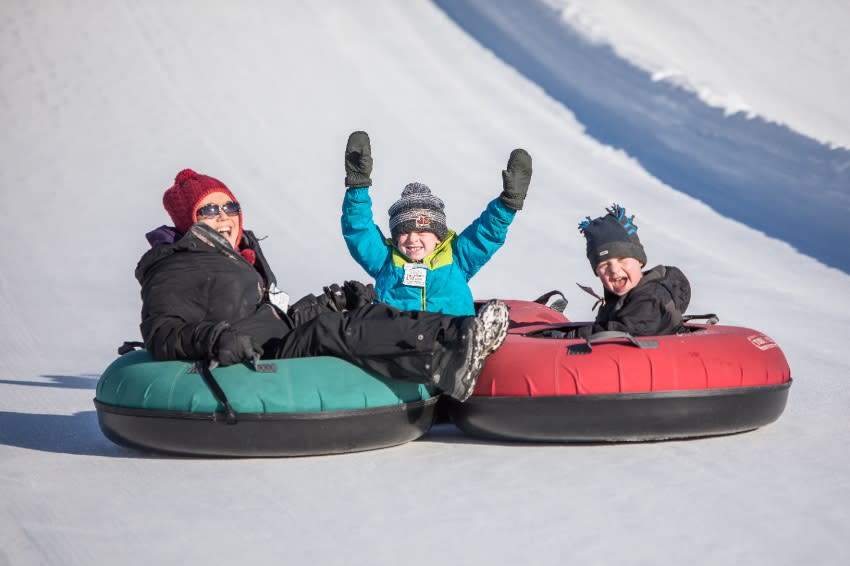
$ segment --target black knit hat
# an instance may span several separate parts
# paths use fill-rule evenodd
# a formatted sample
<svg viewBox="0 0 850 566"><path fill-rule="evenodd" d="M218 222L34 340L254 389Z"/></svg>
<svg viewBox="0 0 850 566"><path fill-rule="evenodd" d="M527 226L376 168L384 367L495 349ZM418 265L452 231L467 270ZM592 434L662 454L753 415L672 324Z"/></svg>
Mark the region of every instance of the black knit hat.
<svg viewBox="0 0 850 566"><path fill-rule="evenodd" d="M389 224L393 240L397 240L398 235L415 231L422 232L433 232L442 242L446 237L448 233L443 201L431 193L430 188L422 183L415 182L406 185L401 194L401 198L391 205L388 211L390 217Z"/></svg>
<svg viewBox="0 0 850 566"><path fill-rule="evenodd" d="M592 269L596 274L596 266L601 262L611 258L630 257L638 260L642 265L646 265L647 259L644 249L636 233L638 228L633 222L634 216L626 217L624 208L614 203L612 207L606 209L607 214L592 220L588 217L578 225L579 229L586 239L586 253Z"/></svg>

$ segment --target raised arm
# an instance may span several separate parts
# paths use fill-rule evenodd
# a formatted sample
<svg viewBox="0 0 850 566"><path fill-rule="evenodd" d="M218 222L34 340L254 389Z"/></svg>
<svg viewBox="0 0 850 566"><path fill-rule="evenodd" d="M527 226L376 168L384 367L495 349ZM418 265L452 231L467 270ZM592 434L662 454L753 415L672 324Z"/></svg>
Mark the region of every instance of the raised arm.
<svg viewBox="0 0 850 566"><path fill-rule="evenodd" d="M490 202L482 214L459 235L458 242L459 261L467 275L470 279L492 256L505 242L508 229L514 218L517 211L522 209L529 187L532 170L531 156L524 149L516 149L511 152L506 169L502 171L503 190L497 199Z"/></svg>
<svg viewBox="0 0 850 566"><path fill-rule="evenodd" d="M348 137L345 153L345 167L346 171L345 184L347 188L342 207L341 226L344 239L351 255L366 272L374 278L384 263L390 251L385 243L385 239L380 229L373 220L372 201L368 191L372 181L370 177L373 165L369 135L364 131L355 131Z"/></svg>

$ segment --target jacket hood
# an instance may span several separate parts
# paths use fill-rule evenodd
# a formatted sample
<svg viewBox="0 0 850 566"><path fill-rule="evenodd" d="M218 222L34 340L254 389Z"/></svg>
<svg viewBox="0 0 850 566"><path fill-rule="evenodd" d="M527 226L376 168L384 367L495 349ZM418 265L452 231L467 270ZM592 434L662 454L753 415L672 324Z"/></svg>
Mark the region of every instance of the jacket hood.
<svg viewBox="0 0 850 566"><path fill-rule="evenodd" d="M181 238L184 235L171 226L163 225L145 234L146 238L152 248L162 244L172 244Z"/></svg>
<svg viewBox="0 0 850 566"><path fill-rule="evenodd" d="M135 270L135 277L142 284L145 274L152 266L175 253L188 251L206 253L212 251L236 257L245 257L240 252L232 249L228 240L212 228L202 223L196 223L189 230L187 234L183 235L173 227L163 225L147 233L146 238L152 247L140 259ZM276 283L276 279L269 265L261 251L257 237L249 230L243 230L240 248L252 250L255 255L255 262L252 262L266 284Z"/></svg>
<svg viewBox="0 0 850 566"><path fill-rule="evenodd" d="M437 268L451 261L453 241L457 239L458 235L454 230L449 229L446 236L434 249L430 254L420 261L431 269ZM392 248L393 260L393 264L400 265L413 261L400 251L393 238L386 238L385 243Z"/></svg>
<svg viewBox="0 0 850 566"><path fill-rule="evenodd" d="M162 226L147 233L146 237L152 248L145 253L138 262L135 272L136 279L141 283L146 272L155 264L179 251L199 251L203 252L216 251L238 255L232 249L227 239L212 228L202 223L195 223L189 230L186 235L181 235L174 227Z"/></svg>
<svg viewBox="0 0 850 566"><path fill-rule="evenodd" d="M689 282L683 272L675 266L668 266L658 265L645 272L640 284L654 282L662 286L669 292L673 299L675 305L679 312L684 313L689 305L691 297L691 290Z"/></svg>

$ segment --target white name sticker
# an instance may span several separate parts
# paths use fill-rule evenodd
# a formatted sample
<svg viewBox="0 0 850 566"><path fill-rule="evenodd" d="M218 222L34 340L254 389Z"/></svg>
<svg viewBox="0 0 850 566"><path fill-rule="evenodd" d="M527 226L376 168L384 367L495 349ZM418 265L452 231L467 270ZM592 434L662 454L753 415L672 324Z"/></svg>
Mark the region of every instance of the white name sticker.
<svg viewBox="0 0 850 566"><path fill-rule="evenodd" d="M276 284L272 283L268 290L269 299L270 303L279 309L285 314L288 310L290 298L288 294L277 288Z"/></svg>
<svg viewBox="0 0 850 566"><path fill-rule="evenodd" d="M428 269L423 264L415 263L406 263L403 270L405 270L403 283L408 286L423 288L426 283Z"/></svg>

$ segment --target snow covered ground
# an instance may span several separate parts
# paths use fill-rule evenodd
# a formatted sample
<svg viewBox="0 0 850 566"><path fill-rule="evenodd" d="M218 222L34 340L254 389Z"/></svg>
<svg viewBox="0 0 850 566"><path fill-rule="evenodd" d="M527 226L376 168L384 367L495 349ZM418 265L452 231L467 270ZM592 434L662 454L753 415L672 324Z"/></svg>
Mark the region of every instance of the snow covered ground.
<svg viewBox="0 0 850 566"><path fill-rule="evenodd" d="M654 80L671 81L697 93L701 99L730 113L742 112L787 125L797 131L831 145L850 147L850 116L843 110L845 95L850 89L850 74L835 71L832 62L850 59L850 46L844 38L844 30L836 22L846 21L848 6L840 0L823 0L807 5L791 0L720 2L708 10L695 0L644 0L638 3L613 0L545 0L579 32L597 42L610 45L618 54L651 73Z"/></svg>
<svg viewBox="0 0 850 566"><path fill-rule="evenodd" d="M736 89L749 93L750 81L716 78L713 70L735 68L764 48L759 31L770 7L742 5L749 35L738 29L739 20L727 14L713 14L703 22L682 24L680 11L692 10L691 2L613 3L602 17L596 12L607 4L570 5L559 12L546 5L497 0L437 0L440 5L481 43L572 111L591 137L606 145L625 151L656 179L703 202L722 215L790 244L801 252L850 274L850 248L833 244L846 236L845 219L850 212L850 149L825 145L752 112L741 112ZM620 31L618 25L641 33L640 38L653 44L635 58L644 68L619 56L608 43L598 43L605 32ZM782 36L782 53L773 53L769 63L745 65L742 74L760 77L762 91L773 96L784 91L769 71L779 62L784 62L788 43L799 43L781 27L771 32ZM816 124L823 122L824 97L850 92L850 84L842 89L833 85L803 110L785 96L795 122ZM713 83L735 85L715 88L697 87L669 69L681 54L694 51L691 77L712 77ZM698 50L690 38L699 36L693 28L712 22L714 18L732 20L736 25L720 26ZM809 74L825 80L826 72L812 73L807 50L802 48L797 58L807 73L784 82L794 84ZM740 57L721 57L724 50L739 43L742 37L757 47L733 49ZM623 33L623 40L612 42L628 54L634 54L632 35ZM846 124L845 114L836 100L833 124ZM798 36L807 38L812 32L804 25ZM582 24L576 29L566 26L565 20ZM705 99L723 107L708 106Z"/></svg>
<svg viewBox="0 0 850 566"><path fill-rule="evenodd" d="M640 11L618 2L286 2L7 0L0 5L0 188L6 208L0 286L0 564L201 564L240 560L325 564L529 563L658 564L845 564L850 558L850 473L846 339L850 332L850 265L845 218L850 209L847 55L850 7L843 3L653 2ZM168 221L159 200L177 172L187 166L223 179L239 198L280 279L294 297L317 289L327 282L366 277L349 257L338 231L345 139L355 128L369 131L373 144L376 211L385 210L409 180L424 181L446 201L450 225L462 229L500 189L500 173L512 148L525 147L535 158L531 192L505 247L472 282L477 297L533 298L554 287L568 293L570 319L589 319L591 302L573 283L593 283L576 223L617 200L634 214L651 263L679 265L695 287L690 312L717 312L722 322L761 329L782 345L795 379L786 411L776 423L754 432L710 439L644 444L582 446L505 444L467 438L451 425L440 425L419 441L386 450L328 457L238 460L166 458L125 450L102 437L92 403L95 383L123 340L138 338L139 297L132 270L145 247L144 231Z"/></svg>

